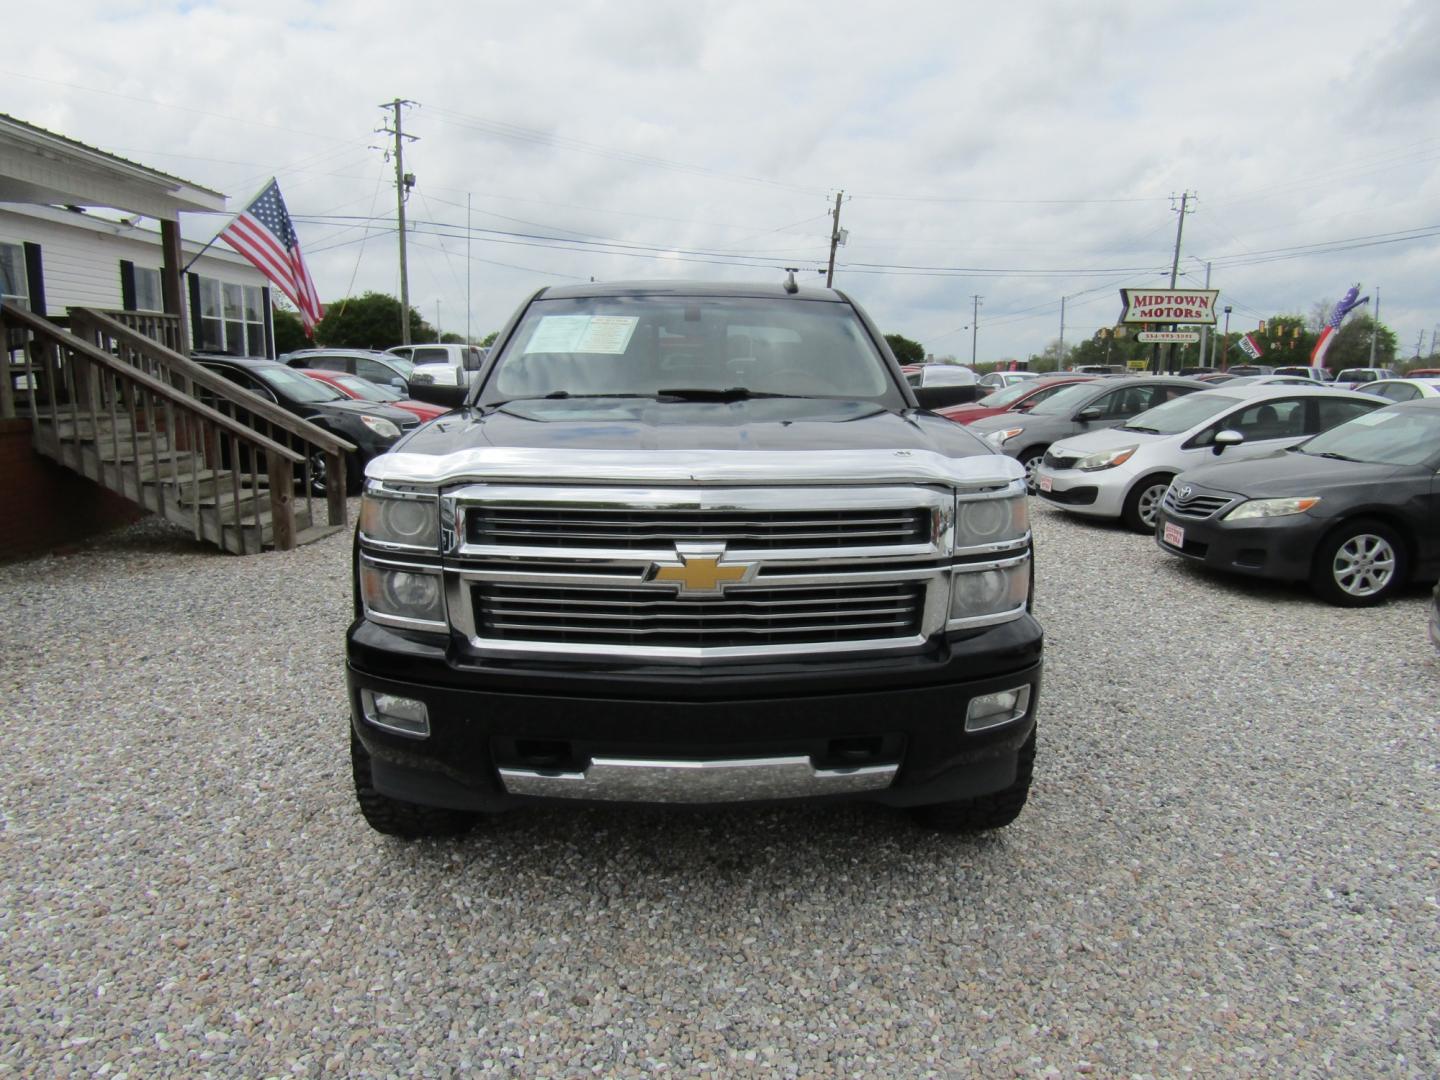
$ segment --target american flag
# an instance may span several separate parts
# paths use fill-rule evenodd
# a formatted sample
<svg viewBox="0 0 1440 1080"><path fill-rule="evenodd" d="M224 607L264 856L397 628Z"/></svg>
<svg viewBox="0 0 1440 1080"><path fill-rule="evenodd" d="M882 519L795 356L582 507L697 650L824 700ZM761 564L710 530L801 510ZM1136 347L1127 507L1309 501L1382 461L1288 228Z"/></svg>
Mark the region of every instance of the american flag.
<svg viewBox="0 0 1440 1080"><path fill-rule="evenodd" d="M299 309L305 333L313 338L313 329L324 313L301 251L298 238L280 192L277 180L273 179L252 202L221 234L222 238L257 267Z"/></svg>
<svg viewBox="0 0 1440 1080"><path fill-rule="evenodd" d="M1357 299L1360 285L1356 284L1350 288L1337 304L1321 330L1312 352L1311 366L1317 368L1325 368L1325 356L1333 339L1345 317L1354 309L1368 302L1369 296Z"/></svg>

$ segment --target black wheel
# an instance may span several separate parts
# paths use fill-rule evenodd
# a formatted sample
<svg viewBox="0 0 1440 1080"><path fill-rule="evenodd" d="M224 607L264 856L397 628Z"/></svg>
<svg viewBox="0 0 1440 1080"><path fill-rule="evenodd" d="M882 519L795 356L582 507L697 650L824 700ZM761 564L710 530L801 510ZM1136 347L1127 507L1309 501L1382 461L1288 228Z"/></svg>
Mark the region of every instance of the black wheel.
<svg viewBox="0 0 1440 1080"><path fill-rule="evenodd" d="M1035 489L1035 471L1043 461L1047 447L1041 446L1029 448L1019 454L1017 458L1025 470L1025 480L1027 491L1033 493Z"/></svg>
<svg viewBox="0 0 1440 1080"><path fill-rule="evenodd" d="M358 804L364 818L374 830L386 835L407 839L460 835L471 829L480 817L476 813L420 805L393 799L376 791L372 785L371 758L352 730L350 737L353 781Z"/></svg>
<svg viewBox="0 0 1440 1080"><path fill-rule="evenodd" d="M327 494L329 482L329 472L325 453L317 448L308 456L311 495L322 496ZM359 494L363 481L363 469L355 455L350 454L345 456L345 483L347 495Z"/></svg>
<svg viewBox="0 0 1440 1080"><path fill-rule="evenodd" d="M1311 579L1312 588L1326 601L1339 606L1356 607L1376 604L1388 598L1406 582L1408 569L1407 554L1402 538L1390 527L1375 520L1360 520L1345 523L1327 536L1317 548Z"/></svg>
<svg viewBox="0 0 1440 1080"><path fill-rule="evenodd" d="M996 829L1009 825L1019 816L1027 801L1032 779L1036 748L1036 733L1034 730L1019 750L1015 780L1009 787L997 792L972 799L915 807L910 810L912 818L920 825L937 831L960 833L978 832Z"/></svg>
<svg viewBox="0 0 1440 1080"><path fill-rule="evenodd" d="M1168 475L1145 477L1133 488L1127 497L1122 510L1122 520L1126 526L1138 532L1153 533L1163 497L1173 478Z"/></svg>

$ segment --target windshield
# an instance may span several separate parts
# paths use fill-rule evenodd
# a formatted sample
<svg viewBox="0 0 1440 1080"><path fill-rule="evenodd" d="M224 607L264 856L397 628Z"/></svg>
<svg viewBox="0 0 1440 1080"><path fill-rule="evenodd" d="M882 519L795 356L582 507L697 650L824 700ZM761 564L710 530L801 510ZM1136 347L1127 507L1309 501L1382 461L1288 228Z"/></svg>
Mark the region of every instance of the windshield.
<svg viewBox="0 0 1440 1080"><path fill-rule="evenodd" d="M309 403L323 402L343 399L344 395L332 387L289 368L277 366L257 368L254 373L264 382L273 388L280 394L294 401Z"/></svg>
<svg viewBox="0 0 1440 1080"><path fill-rule="evenodd" d="M413 373L416 364L411 360L394 354L385 354L384 361L397 370L408 380Z"/></svg>
<svg viewBox="0 0 1440 1080"><path fill-rule="evenodd" d="M1167 435L1177 434L1195 427L1221 412L1241 403L1241 399L1219 393L1200 392L1173 399L1137 415L1128 421L1124 426L1127 430L1137 430Z"/></svg>
<svg viewBox="0 0 1440 1080"><path fill-rule="evenodd" d="M666 391L689 391L725 400L768 395L880 400L899 408L901 397L858 315L848 304L784 299L717 296L624 296L542 300L531 304L495 364L479 399L482 404L523 398L598 396L664 397Z"/></svg>
<svg viewBox="0 0 1440 1080"><path fill-rule="evenodd" d="M1297 448L1298 452L1315 456L1335 456L1356 461L1396 465L1414 465L1433 464L1440 455L1440 412L1415 408L1389 407L1365 414L1314 437Z"/></svg>
<svg viewBox="0 0 1440 1080"><path fill-rule="evenodd" d="M391 402L403 400L402 395L389 388L359 377L348 375L337 375L333 381L343 387L352 398L375 402Z"/></svg>
<svg viewBox="0 0 1440 1080"><path fill-rule="evenodd" d="M1066 387L1036 406L1030 411L1034 415L1051 415L1068 413L1095 395L1097 391L1093 383L1078 383Z"/></svg>

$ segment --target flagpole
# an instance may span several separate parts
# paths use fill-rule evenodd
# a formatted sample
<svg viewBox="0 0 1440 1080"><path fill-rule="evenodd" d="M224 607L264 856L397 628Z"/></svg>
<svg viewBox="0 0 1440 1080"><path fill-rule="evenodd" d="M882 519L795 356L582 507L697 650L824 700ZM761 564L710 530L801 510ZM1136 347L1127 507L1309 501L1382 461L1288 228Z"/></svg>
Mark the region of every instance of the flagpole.
<svg viewBox="0 0 1440 1080"><path fill-rule="evenodd" d="M180 272L182 277L203 254L218 241L226 229L246 211L242 210L241 212L233 215L222 227L182 268ZM272 176L256 193L254 197L245 204L247 210L255 201L271 184L275 183L276 178Z"/></svg>

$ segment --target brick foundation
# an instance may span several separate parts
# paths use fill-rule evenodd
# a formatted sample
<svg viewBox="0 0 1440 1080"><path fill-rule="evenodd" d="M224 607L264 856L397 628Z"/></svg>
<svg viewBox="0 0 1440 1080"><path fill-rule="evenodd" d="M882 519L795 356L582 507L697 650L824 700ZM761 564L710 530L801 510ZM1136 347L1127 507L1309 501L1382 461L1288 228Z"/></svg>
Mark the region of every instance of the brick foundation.
<svg viewBox="0 0 1440 1080"><path fill-rule="evenodd" d="M41 554L88 538L139 519L144 513L121 497L37 454L32 447L31 421L25 419L0 420L0 560L11 560Z"/></svg>

